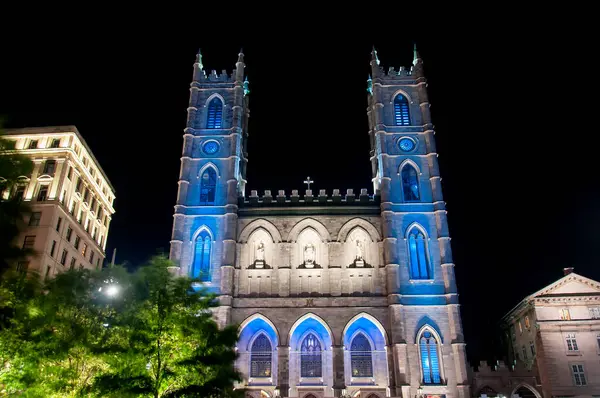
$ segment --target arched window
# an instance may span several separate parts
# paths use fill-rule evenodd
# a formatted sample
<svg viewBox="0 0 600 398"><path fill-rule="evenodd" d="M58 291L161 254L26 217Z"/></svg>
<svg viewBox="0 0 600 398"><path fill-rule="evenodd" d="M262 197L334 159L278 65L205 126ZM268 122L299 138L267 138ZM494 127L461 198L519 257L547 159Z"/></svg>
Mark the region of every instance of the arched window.
<svg viewBox="0 0 600 398"><path fill-rule="evenodd" d="M210 268L211 246L212 245L210 236L206 230L203 230L196 238L195 242L194 259L192 268L191 277L199 279L202 281L211 281Z"/></svg>
<svg viewBox="0 0 600 398"><path fill-rule="evenodd" d="M208 106L207 125L206 129L218 129L222 128L222 120L223 106L222 102L219 97L214 97L210 102Z"/></svg>
<svg viewBox="0 0 600 398"><path fill-rule="evenodd" d="M254 341L251 348L251 354L250 377L271 377L272 365L272 347L270 341L264 334L260 334Z"/></svg>
<svg viewBox="0 0 600 398"><path fill-rule="evenodd" d="M438 350L438 343L433 334L428 330L424 330L419 341L420 349L421 363L423 375L423 384L441 384L440 369Z"/></svg>
<svg viewBox="0 0 600 398"><path fill-rule="evenodd" d="M301 345L301 377L322 377L322 363L321 346L319 341L314 334L311 333L306 336Z"/></svg>
<svg viewBox="0 0 600 398"><path fill-rule="evenodd" d="M217 178L215 169L211 167L207 167L204 171L201 176L200 199L200 205L210 205L214 204L215 200L216 180Z"/></svg>
<svg viewBox="0 0 600 398"><path fill-rule="evenodd" d="M398 94L394 100L394 110L395 126L410 126L410 121L409 106L408 99L404 95Z"/></svg>
<svg viewBox="0 0 600 398"><path fill-rule="evenodd" d="M430 270L428 253L427 242L425 235L420 229L415 227L411 231L408 238L409 248L410 279L432 279Z"/></svg>
<svg viewBox="0 0 600 398"><path fill-rule="evenodd" d="M372 353L372 349L370 344L366 337L362 334L358 334L353 340L351 346L351 371L353 377L373 377Z"/></svg>
<svg viewBox="0 0 600 398"><path fill-rule="evenodd" d="M412 165L407 163L403 167L401 171L402 190L403 194L403 198L405 202L412 202L420 200L419 185L419 180L417 171Z"/></svg>

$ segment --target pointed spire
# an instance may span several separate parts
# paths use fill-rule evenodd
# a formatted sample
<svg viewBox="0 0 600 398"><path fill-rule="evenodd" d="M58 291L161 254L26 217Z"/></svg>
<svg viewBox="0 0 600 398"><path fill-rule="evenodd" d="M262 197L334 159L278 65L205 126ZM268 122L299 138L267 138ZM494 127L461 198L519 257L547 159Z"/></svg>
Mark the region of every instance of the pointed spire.
<svg viewBox="0 0 600 398"><path fill-rule="evenodd" d="M371 56L371 61L375 61L378 66L380 63L379 58L378 60L377 52L373 44L372 50L372 54L371 52L372 58Z"/></svg>
<svg viewBox="0 0 600 398"><path fill-rule="evenodd" d="M417 49L416 43L415 41L413 48L413 65L414 65L419 62L422 62L420 55Z"/></svg>
<svg viewBox="0 0 600 398"><path fill-rule="evenodd" d="M196 59L196 63L198 63L201 70L203 69L202 56L201 51L199 48Z"/></svg>
<svg viewBox="0 0 600 398"><path fill-rule="evenodd" d="M239 63L243 63L244 61L244 57L243 50L241 47L239 54L238 53L238 58L237 62Z"/></svg>

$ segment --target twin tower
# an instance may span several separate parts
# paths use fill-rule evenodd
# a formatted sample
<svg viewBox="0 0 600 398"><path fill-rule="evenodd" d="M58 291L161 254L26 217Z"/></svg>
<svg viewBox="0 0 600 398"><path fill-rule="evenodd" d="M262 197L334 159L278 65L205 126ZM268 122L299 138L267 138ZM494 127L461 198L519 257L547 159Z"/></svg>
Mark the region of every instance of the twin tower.
<svg viewBox="0 0 600 398"><path fill-rule="evenodd" d="M384 71L373 49L367 93L373 192L306 191L302 194L283 191L245 194L249 108L249 88L244 73L244 56L240 53L233 73L205 72L200 53L195 62L184 139L170 256L179 266L179 274L193 276L219 295L220 304L215 313L218 323L239 325L237 367L243 375L247 398L285 397L310 398L349 397L371 398L428 396L469 397L465 350L446 214L422 61L416 50L412 68Z"/></svg>

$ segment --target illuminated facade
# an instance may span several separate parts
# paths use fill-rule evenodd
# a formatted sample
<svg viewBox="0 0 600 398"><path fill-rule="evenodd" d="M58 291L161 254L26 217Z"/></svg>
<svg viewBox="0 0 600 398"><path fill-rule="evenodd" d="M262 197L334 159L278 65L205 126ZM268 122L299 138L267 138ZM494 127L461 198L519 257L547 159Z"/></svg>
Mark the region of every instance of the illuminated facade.
<svg viewBox="0 0 600 398"><path fill-rule="evenodd" d="M109 227L114 210L113 205L115 197L114 189L76 127L72 126L29 128L7 130L3 138L15 141L15 147L23 154L30 157L35 164L32 174L21 178L19 184L10 191L3 191L3 199L10 197L19 197L31 205L32 212L27 221L27 226L18 239L18 244L35 250L37 255L16 265L20 269L38 272L42 277L51 277L57 273L70 268L94 268L101 267L105 257L105 250Z"/></svg>
<svg viewBox="0 0 600 398"><path fill-rule="evenodd" d="M345 396L367 398L428 396L469 397L465 350L445 208L441 188L434 137L421 60L416 51L412 68L384 71L374 50L371 61L372 74L367 86L373 190L320 192L270 192L245 194L248 128L248 83L244 75L244 59L240 53L233 75L204 72L201 54L197 55L188 110L170 255L179 266L179 273L196 277L220 295L220 305L215 315L221 324L240 324L238 368L243 374L248 397L276 397L320 398Z"/></svg>
<svg viewBox="0 0 600 398"><path fill-rule="evenodd" d="M503 322L509 349L508 356L511 362L533 370L536 374L539 383L530 387L538 397L567 396L600 396L600 283L574 273L568 267L563 278L527 297L504 317Z"/></svg>

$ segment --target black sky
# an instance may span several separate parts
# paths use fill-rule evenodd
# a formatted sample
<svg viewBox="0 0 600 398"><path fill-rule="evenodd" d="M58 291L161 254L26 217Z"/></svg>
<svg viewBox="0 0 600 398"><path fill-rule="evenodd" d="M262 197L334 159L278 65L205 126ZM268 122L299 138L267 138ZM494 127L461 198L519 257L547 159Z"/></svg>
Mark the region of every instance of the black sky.
<svg viewBox="0 0 600 398"><path fill-rule="evenodd" d="M309 174L316 182L313 189L369 188L371 192L365 82L369 72L370 47L376 45L383 67L411 66L412 44L416 40L425 63L437 141L468 351L471 360L492 356L497 321L524 296L561 277L563 267L574 266L577 273L600 280L600 217L597 156L597 85L594 34L580 15L560 22L540 15L516 15L493 22L488 18L498 10L482 11L479 17L465 16L444 19L445 23L424 20L416 9L403 17L419 19L418 28L404 26L385 11L380 23L372 11L356 22L345 21L341 14L320 13L307 19L286 11L286 17L260 20L232 16L235 6L221 5L224 18L189 18L193 10L163 16L160 10L89 13L83 16L59 14L6 14L0 66L0 113L9 127L76 124L116 189L115 212L106 253L117 247L117 261L137 265L161 248L168 252L193 60L198 48L202 48L205 68L232 71L241 46L244 50L251 93L251 111L247 194L252 189L303 189L302 180Z"/></svg>

